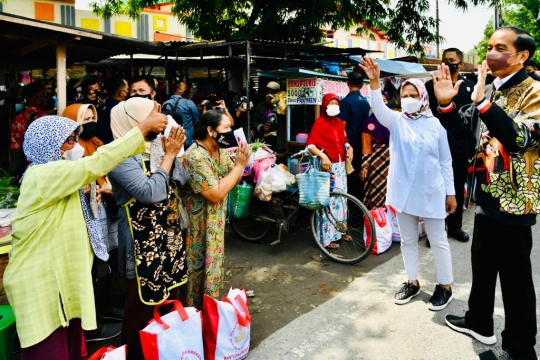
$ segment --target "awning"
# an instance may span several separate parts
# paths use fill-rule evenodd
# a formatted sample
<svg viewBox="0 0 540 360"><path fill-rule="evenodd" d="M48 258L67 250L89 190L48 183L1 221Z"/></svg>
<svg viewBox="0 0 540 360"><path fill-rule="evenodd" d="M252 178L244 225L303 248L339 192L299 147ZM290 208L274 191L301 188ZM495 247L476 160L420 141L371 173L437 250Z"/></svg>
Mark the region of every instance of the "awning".
<svg viewBox="0 0 540 360"><path fill-rule="evenodd" d="M426 78L430 77L430 72L428 72L422 64L386 59L374 58L374 61L378 64L381 71L381 77L391 77L422 78ZM361 57L357 56L351 56L352 59L359 62L361 61Z"/></svg>
<svg viewBox="0 0 540 360"><path fill-rule="evenodd" d="M301 68L285 68L287 69L269 70L259 71L256 73L260 76L275 78L286 78L309 77L320 77L331 78L345 80L348 78L345 76L319 72Z"/></svg>
<svg viewBox="0 0 540 360"><path fill-rule="evenodd" d="M140 53L163 55L165 43L144 41L126 37L41 21L5 13L0 13L0 47L5 50L0 58L0 67L9 69L11 65L15 71L25 70L35 68L56 68L56 45L66 45L66 56L68 65L78 62L88 61L95 62L106 59L114 55Z"/></svg>

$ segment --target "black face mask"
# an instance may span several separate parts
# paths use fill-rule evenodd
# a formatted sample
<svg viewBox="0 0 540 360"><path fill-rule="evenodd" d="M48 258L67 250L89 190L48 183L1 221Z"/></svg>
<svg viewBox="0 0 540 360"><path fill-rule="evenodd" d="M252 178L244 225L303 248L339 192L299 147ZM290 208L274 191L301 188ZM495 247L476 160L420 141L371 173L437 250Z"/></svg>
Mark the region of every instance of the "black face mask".
<svg viewBox="0 0 540 360"><path fill-rule="evenodd" d="M213 139L217 142L217 143L220 148L227 148L232 147L237 145L234 135L233 129L229 131L224 133L217 132L217 137Z"/></svg>
<svg viewBox="0 0 540 360"><path fill-rule="evenodd" d="M137 98L135 97L141 98L145 98L150 100L154 100L153 99L151 94L142 95L140 94L136 94L129 97L133 98Z"/></svg>
<svg viewBox="0 0 540 360"><path fill-rule="evenodd" d="M449 67L450 73L454 73L458 71L458 68L459 64L455 64L451 63L445 61L444 63Z"/></svg>
<svg viewBox="0 0 540 360"><path fill-rule="evenodd" d="M96 136L97 128L97 122L93 121L89 122L82 125L83 129L83 131L80 135L81 139L86 140L88 140Z"/></svg>
<svg viewBox="0 0 540 360"><path fill-rule="evenodd" d="M146 140L151 141L155 140L160 133L151 132L149 133L145 136Z"/></svg>

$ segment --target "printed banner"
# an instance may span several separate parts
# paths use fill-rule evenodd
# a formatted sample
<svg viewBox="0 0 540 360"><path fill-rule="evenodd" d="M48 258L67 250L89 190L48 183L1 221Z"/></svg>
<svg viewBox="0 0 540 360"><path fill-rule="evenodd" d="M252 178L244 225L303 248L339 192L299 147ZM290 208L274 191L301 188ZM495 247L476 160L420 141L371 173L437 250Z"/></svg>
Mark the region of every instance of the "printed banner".
<svg viewBox="0 0 540 360"><path fill-rule="evenodd" d="M308 104L315 105L317 102L317 78L291 78L287 80L287 105Z"/></svg>
<svg viewBox="0 0 540 360"><path fill-rule="evenodd" d="M321 105L323 96L328 93L334 93L341 99L345 97L349 92L349 90L346 81L326 78L317 78L293 78L287 79L287 104L290 105L306 104L315 105Z"/></svg>
<svg viewBox="0 0 540 360"><path fill-rule="evenodd" d="M342 80L331 79L325 78L318 78L318 91L317 104L322 104L322 99L325 94L332 93L337 95L341 101L349 92L349 89L347 85L346 81Z"/></svg>

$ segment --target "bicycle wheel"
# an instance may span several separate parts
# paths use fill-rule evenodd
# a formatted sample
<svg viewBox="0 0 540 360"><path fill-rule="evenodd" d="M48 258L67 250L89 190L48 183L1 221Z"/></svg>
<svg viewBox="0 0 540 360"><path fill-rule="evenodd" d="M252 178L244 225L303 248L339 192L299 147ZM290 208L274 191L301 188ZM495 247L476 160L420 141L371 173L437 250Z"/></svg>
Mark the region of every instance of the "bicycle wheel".
<svg viewBox="0 0 540 360"><path fill-rule="evenodd" d="M371 234L375 233L373 220L368 210L363 203L353 196L345 193L338 193L332 192L330 195L330 205L320 210L313 211L311 218L311 226L314 237L318 246L325 255L334 261L341 263L346 263L350 264L357 263L365 259L370 253L374 245L374 241L370 241L367 245L364 239L364 231L365 219L368 219L367 223L371 229ZM339 248L331 249L325 247L322 242L323 234L333 234L337 237L347 235L350 237L350 241L343 240L339 241Z"/></svg>
<svg viewBox="0 0 540 360"><path fill-rule="evenodd" d="M270 203L268 202L261 201L254 197L252 197L249 209L249 216L246 218L238 218L230 217L229 222L233 230L243 239L251 241L255 241L264 237L268 232L273 221Z"/></svg>

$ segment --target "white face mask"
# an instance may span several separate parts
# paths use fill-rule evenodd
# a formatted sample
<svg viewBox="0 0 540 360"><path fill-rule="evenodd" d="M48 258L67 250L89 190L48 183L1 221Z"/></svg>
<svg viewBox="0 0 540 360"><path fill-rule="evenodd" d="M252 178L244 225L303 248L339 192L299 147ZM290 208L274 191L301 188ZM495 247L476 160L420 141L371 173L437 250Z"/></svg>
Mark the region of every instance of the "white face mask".
<svg viewBox="0 0 540 360"><path fill-rule="evenodd" d="M340 110L339 105L328 105L327 109L326 110L327 115L331 117L336 116L340 113Z"/></svg>
<svg viewBox="0 0 540 360"><path fill-rule="evenodd" d="M406 97L408 98L402 98L401 101L401 106L403 111L409 114L411 114L415 113L419 111L422 105L421 101L411 97Z"/></svg>
<svg viewBox="0 0 540 360"><path fill-rule="evenodd" d="M63 156L65 160L76 161L83 157L84 155L85 149L78 143L76 143L74 147L70 150L64 152Z"/></svg>

